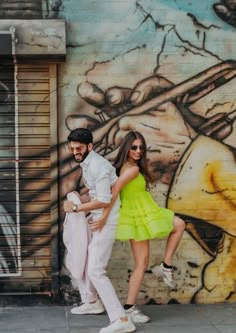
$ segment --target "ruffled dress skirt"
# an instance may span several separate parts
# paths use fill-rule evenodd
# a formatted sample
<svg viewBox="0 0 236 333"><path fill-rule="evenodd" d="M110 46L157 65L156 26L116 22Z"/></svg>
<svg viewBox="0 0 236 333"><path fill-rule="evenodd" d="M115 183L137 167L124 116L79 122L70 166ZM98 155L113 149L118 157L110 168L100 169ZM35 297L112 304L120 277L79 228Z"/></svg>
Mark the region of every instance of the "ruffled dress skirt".
<svg viewBox="0 0 236 333"><path fill-rule="evenodd" d="M142 174L140 174L122 189L120 197L121 197L121 202L120 215L116 235L116 239L123 241L133 239L137 241L159 238L164 238L168 236L173 229L174 212L168 209L159 207L151 195L146 189L146 183Z"/></svg>

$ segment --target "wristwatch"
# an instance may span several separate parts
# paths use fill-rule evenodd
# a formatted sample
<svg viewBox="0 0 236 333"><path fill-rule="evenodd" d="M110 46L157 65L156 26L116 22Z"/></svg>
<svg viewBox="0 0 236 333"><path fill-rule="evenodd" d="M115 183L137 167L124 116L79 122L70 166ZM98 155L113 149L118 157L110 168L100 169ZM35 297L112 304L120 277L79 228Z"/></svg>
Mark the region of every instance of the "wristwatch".
<svg viewBox="0 0 236 333"><path fill-rule="evenodd" d="M74 204L72 208L73 212L77 212L78 205Z"/></svg>

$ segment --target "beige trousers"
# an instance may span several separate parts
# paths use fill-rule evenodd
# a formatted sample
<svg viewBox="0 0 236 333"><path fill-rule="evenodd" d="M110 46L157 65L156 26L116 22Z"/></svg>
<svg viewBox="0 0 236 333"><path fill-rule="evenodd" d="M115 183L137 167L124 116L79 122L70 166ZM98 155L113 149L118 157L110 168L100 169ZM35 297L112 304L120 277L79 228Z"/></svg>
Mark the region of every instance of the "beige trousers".
<svg viewBox="0 0 236 333"><path fill-rule="evenodd" d="M64 224L63 239L67 252L66 251L65 263L72 276L76 279L82 302L92 302L96 300L99 295L106 309L108 315L111 322L125 316L124 310L118 298L111 282L107 275L106 269L110 258L115 237L116 229L116 224L106 224L100 232L92 232L89 230L87 220L83 212L79 212L77 213L67 213ZM67 199L77 204L81 203L79 196L76 192L72 192L67 195Z"/></svg>

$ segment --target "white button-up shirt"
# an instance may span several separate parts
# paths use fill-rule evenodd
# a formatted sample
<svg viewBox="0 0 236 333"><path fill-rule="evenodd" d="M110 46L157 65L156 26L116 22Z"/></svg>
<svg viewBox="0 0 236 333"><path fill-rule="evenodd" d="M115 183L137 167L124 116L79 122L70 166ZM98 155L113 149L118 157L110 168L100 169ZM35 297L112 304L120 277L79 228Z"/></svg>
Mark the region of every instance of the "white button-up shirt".
<svg viewBox="0 0 236 333"><path fill-rule="evenodd" d="M89 194L92 200L97 200L106 203L111 203L111 189L112 185L116 182L117 178L115 169L110 162L103 157L92 150L81 164L83 178L85 186L89 189ZM115 224L118 222L120 202L120 199L118 198L115 203L110 213L106 223ZM102 208L91 211L93 221L100 218L103 212L103 208Z"/></svg>

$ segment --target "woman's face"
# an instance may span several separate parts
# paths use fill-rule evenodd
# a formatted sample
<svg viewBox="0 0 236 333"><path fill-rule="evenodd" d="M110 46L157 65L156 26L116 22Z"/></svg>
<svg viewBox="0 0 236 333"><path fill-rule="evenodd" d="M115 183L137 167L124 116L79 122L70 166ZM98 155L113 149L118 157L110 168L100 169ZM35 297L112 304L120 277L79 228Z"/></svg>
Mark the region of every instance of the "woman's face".
<svg viewBox="0 0 236 333"><path fill-rule="evenodd" d="M129 151L128 156L129 161L134 162L136 162L135 163L141 159L142 155L144 150L142 142L140 139L135 139L137 140L134 140Z"/></svg>

